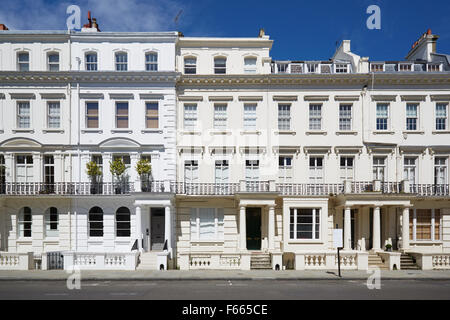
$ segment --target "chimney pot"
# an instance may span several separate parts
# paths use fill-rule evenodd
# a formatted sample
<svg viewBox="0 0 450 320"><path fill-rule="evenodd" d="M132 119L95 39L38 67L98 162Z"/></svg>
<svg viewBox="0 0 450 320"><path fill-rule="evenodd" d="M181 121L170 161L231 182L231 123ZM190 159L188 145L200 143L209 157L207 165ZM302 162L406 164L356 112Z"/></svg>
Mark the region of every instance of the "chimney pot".
<svg viewBox="0 0 450 320"><path fill-rule="evenodd" d="M9 30L7 26L3 24L0 24L0 30L7 31L5 30Z"/></svg>
<svg viewBox="0 0 450 320"><path fill-rule="evenodd" d="M431 35L432 33L431 29L428 29L427 31L427 35Z"/></svg>

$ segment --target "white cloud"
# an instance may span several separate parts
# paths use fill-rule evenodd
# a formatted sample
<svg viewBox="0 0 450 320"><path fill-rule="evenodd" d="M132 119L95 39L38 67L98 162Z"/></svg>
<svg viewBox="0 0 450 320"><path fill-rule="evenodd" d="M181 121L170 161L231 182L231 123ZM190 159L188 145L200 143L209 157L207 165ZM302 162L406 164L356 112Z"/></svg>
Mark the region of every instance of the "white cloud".
<svg viewBox="0 0 450 320"><path fill-rule="evenodd" d="M7 25L10 29L25 30L65 30L67 17L66 8L72 4L80 6L81 10L81 25L87 23L87 11L90 10L93 17L97 18L97 21L102 31L163 31L179 29L188 22L185 19L180 19L178 29L173 20L181 9L185 18L185 13L189 11L187 5L179 3L180 0L148 0L144 1L132 0L88 0L66 1L62 2L58 1L40 0L2 0L2 5L0 11L0 23Z"/></svg>

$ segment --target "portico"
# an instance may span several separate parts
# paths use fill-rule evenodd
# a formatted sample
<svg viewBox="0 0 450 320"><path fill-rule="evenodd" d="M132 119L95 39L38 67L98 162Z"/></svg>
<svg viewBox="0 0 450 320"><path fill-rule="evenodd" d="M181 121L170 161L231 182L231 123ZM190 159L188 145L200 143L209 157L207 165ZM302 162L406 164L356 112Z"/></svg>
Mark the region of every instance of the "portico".
<svg viewBox="0 0 450 320"><path fill-rule="evenodd" d="M379 252L384 250L386 244L391 244L394 250L408 250L410 239L409 230L409 212L411 205L410 200L397 199L373 200L363 199L346 199L341 201L336 207L336 211L334 225L342 226L344 230L343 236L344 250L351 250Z"/></svg>

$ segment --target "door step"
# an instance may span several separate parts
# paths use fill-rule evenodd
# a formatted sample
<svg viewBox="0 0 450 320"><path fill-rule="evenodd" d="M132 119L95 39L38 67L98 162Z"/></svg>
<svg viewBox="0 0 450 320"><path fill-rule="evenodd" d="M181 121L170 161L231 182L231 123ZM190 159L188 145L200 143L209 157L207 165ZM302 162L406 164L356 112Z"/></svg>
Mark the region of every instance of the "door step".
<svg viewBox="0 0 450 320"><path fill-rule="evenodd" d="M381 258L381 257L376 254L369 254L368 261L368 269L371 270L376 269L385 270L389 270L389 269L383 262Z"/></svg>
<svg viewBox="0 0 450 320"><path fill-rule="evenodd" d="M271 257L270 253L262 253L256 252L258 253L252 253L251 256L251 264L250 269L268 270L272 270Z"/></svg>
<svg viewBox="0 0 450 320"><path fill-rule="evenodd" d="M420 269L414 261L412 257L412 256L403 253L401 254L400 269L403 270L420 270Z"/></svg>

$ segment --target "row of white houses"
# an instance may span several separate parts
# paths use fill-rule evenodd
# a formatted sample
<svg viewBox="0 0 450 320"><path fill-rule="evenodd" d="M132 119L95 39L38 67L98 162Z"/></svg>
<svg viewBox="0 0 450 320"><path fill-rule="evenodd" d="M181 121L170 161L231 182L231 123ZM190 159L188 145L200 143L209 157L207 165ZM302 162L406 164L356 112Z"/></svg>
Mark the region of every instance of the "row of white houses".
<svg viewBox="0 0 450 320"><path fill-rule="evenodd" d="M226 38L186 37L176 32L100 32L95 28L85 28L80 32L0 30L0 269L59 268L105 269L167 268L192 269L336 269L338 260L333 242L333 229L343 229L342 267L363 270L373 267L406 268L412 264L423 269L450 268L450 235L449 145L450 57L436 52L437 36L427 31L401 62L379 62L351 53L349 40L344 41L329 61L275 61L269 56L273 41L262 31L256 38ZM142 158L151 161L151 180L143 180L135 168ZM111 174L111 161L121 159L127 168L120 182ZM102 177L94 181L87 173L87 164L93 161L99 166Z"/></svg>

